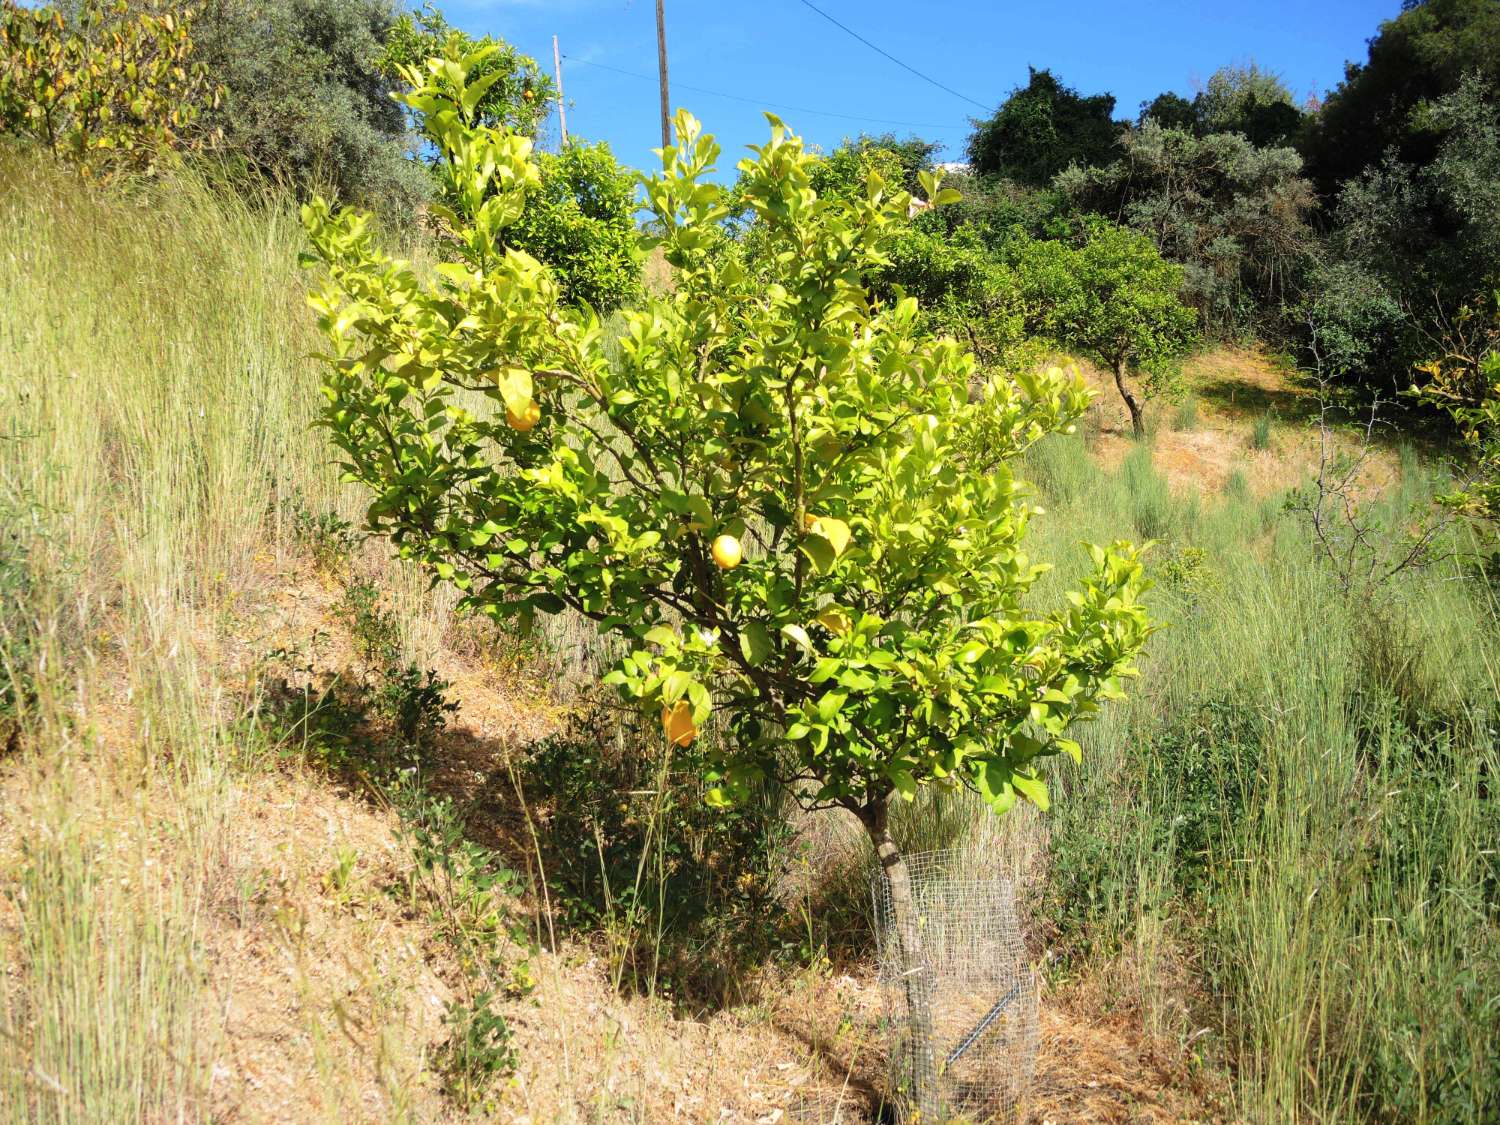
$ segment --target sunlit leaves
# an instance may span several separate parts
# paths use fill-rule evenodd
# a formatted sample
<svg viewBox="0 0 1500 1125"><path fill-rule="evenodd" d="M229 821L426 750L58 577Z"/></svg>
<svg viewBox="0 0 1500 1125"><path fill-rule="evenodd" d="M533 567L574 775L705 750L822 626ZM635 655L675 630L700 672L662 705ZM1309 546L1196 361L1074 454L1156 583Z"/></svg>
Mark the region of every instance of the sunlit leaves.
<svg viewBox="0 0 1500 1125"><path fill-rule="evenodd" d="M30 138L88 173L111 168L150 169L166 152L202 144L210 138L193 128L200 111L216 103L219 96L201 64L193 62L192 10L156 0L135 4L87 2L70 9L70 18L58 6L24 7L11 0L0 0L0 131Z"/></svg>
<svg viewBox="0 0 1500 1125"><path fill-rule="evenodd" d="M1061 610L1048 614L1024 606L1041 567L1021 550L1035 506L1008 463L1034 441L1075 421L1089 400L1075 374L1028 371L976 388L976 361L954 341L928 335L914 300L875 302L867 282L909 214L910 196L871 179L868 192L822 198L810 186L815 158L773 117L769 140L742 163L738 195L758 219L757 243L774 269L747 271L722 224L729 200L712 175L719 148L685 112L659 172L642 184L673 286L622 313L611 338L592 314L563 306L549 263L494 250L493 225L513 221L533 177L527 145L475 118L470 63L453 52L410 77L446 190L450 258L426 280L380 252L361 217L313 203L304 218L331 282L314 303L332 347L324 420L350 476L373 490L369 521L407 556L463 590L467 607L524 621L568 607L620 640L625 653L605 677L629 703L661 718L664 739L705 754L710 804L733 803L765 777L790 785L802 798L863 809L938 781L971 784L1000 812L1017 798L1046 803L1035 760L1079 748L1062 733L1115 691L1150 630L1138 597L1146 586L1134 550L1123 543L1097 552L1094 572ZM728 536L743 549L732 567L711 546ZM534 403L540 420L522 429L506 419ZM922 187L936 204L950 200L936 175Z"/></svg>

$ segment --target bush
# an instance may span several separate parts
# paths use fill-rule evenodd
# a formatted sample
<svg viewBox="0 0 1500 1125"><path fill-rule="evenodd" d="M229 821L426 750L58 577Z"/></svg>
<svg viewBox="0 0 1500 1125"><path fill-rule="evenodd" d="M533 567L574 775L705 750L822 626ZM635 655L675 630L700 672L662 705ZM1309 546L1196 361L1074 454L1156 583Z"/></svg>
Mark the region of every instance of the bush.
<svg viewBox="0 0 1500 1125"><path fill-rule="evenodd" d="M611 971L616 985L680 1000L727 1002L743 987L745 969L786 940L786 916L775 899L776 878L790 833L775 790L763 789L732 809L716 810L704 803L707 737L682 748L663 742L658 729L597 699L576 710L565 731L540 741L527 756L521 770L547 857L548 888L558 920L568 929L606 934Z"/></svg>
<svg viewBox="0 0 1500 1125"><path fill-rule="evenodd" d="M286 186L303 198L318 191L372 207L390 220L407 221L430 192L430 181L421 162L413 160L407 116L391 96L400 86L381 66L386 39L397 22L394 0L220 0L205 11L199 22L199 54L212 81L224 87L224 98L205 122L220 131L228 174L236 181L265 179Z"/></svg>
<svg viewBox="0 0 1500 1125"><path fill-rule="evenodd" d="M977 122L968 143L969 161L980 175L1003 177L1035 188L1047 185L1060 172L1072 166L1106 165L1116 157L1115 144L1121 128L1112 118L1116 100L1109 93L1085 97L1060 82L1049 70L1030 68L1028 84L1013 91L991 118Z"/></svg>
<svg viewBox="0 0 1500 1125"><path fill-rule="evenodd" d="M1104 214L1150 237L1165 259L1184 267L1184 299L1197 310L1201 330L1211 335L1232 336L1254 327L1275 327L1280 305L1293 291L1289 283L1299 277L1317 243L1307 220L1316 201L1310 185L1302 176L1302 159L1291 148L1258 148L1238 133L1199 136L1149 120L1122 135L1122 157L1108 167L1068 170L1054 181L1078 211Z"/></svg>
<svg viewBox="0 0 1500 1125"><path fill-rule="evenodd" d="M590 144L573 142L559 154L537 154L540 184L528 197L522 216L503 235L503 245L527 252L542 262L557 263L554 270L564 303L586 305L602 315L634 300L641 292L641 256L638 247L640 237L633 217L637 206L634 173L618 164L606 143Z"/></svg>
<svg viewBox="0 0 1500 1125"><path fill-rule="evenodd" d="M1077 247L1058 241L1030 241L1016 245L1012 256L1029 328L1104 366L1112 375L1130 415L1135 437L1145 437L1143 406L1127 378L1143 376L1138 389L1145 399L1173 393L1178 361L1195 340L1193 313L1178 300L1183 281L1182 269L1165 261L1148 238L1097 218L1087 224L1084 243Z"/></svg>
<svg viewBox="0 0 1500 1125"><path fill-rule="evenodd" d="M0 0L0 131L43 146L87 171L111 168L150 169L166 152L200 145L208 138L198 119L216 104L217 95L195 42L195 11L163 0L148 0L134 5L87 0L66 10L53 6L26 8L11 0Z"/></svg>

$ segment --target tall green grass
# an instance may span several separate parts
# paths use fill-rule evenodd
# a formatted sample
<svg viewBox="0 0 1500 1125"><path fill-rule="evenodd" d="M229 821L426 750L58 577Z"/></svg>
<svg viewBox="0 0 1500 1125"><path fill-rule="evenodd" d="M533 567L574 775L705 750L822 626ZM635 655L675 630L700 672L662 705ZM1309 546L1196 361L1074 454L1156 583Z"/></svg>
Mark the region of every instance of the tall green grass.
<svg viewBox="0 0 1500 1125"><path fill-rule="evenodd" d="M0 511L27 515L6 528L9 566L24 570L25 599L7 607L4 667L24 750L4 763L10 799L0 812L10 864L0 876L13 908L0 933L0 1118L63 1121L182 1120L206 1116L212 1059L222 1044L197 945L204 918L223 886L224 823L234 810L234 764L246 751L223 735L227 687L215 678L221 619L251 577L255 552L280 550L283 500L294 492L315 505L333 506L338 490L319 439L306 427L316 388L294 258L300 235L288 211L221 200L189 179L106 196L34 161L0 152Z"/></svg>
<svg viewBox="0 0 1500 1125"><path fill-rule="evenodd" d="M1202 505L1173 498L1141 448L1114 476L1093 472L1081 442L1054 438L1030 456L1050 517L1033 525L1036 558L1063 558L1073 542L1129 532L1156 540L1154 605L1165 627L1152 641L1131 701L1087 732L1084 764L1059 763L1041 918L1080 964L1131 966L1123 990L1157 1030L1174 1031L1202 1051L1202 1028L1234 1075L1239 1113L1248 1120L1481 1120L1500 1112L1500 894L1500 812L1494 791L1500 729L1499 637L1494 589L1453 561L1401 575L1367 597L1349 598L1317 562L1305 529L1272 498L1256 501L1242 490ZM1431 494L1412 459L1391 509Z"/></svg>

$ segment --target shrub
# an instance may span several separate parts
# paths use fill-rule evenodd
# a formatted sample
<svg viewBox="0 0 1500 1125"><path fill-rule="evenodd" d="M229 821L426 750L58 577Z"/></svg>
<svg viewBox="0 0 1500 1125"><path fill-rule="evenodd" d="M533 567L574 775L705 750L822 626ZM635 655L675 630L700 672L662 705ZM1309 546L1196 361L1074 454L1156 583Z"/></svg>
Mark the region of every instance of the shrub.
<svg viewBox="0 0 1500 1125"><path fill-rule="evenodd" d="M161 0L133 4L87 0L66 12L58 6L26 8L11 0L0 0L0 133L18 135L89 171L107 166L149 170L165 152L200 145L207 135L197 127L199 114L215 105L218 96L194 47L195 11Z"/></svg>
<svg viewBox="0 0 1500 1125"><path fill-rule="evenodd" d="M557 154L538 154L539 186L528 194L525 208L519 219L503 233L502 245L529 253L540 261L551 263L563 303L586 305L603 314L635 299L641 292L641 256L638 249L639 236L633 216L637 206L634 174L617 163L606 143L592 145L574 142Z"/></svg>
<svg viewBox="0 0 1500 1125"><path fill-rule="evenodd" d="M207 121L222 133L226 169L234 182L263 178L285 186L304 198L318 191L375 208L391 219L406 219L430 192L429 179L421 163L410 158L408 122L401 106L391 99L399 84L380 67L385 41L396 25L396 5L388 0L218 0L200 17L200 56L212 80L224 88L224 97Z"/></svg>
<svg viewBox="0 0 1500 1125"><path fill-rule="evenodd" d="M546 869L555 912L567 927L602 931L609 939L610 970L615 983L677 1000L724 1001L738 987L745 964L776 946L786 920L774 894L779 857L789 837L780 794L767 785L733 807L717 810L704 802L704 776L712 759L711 734L684 747L663 744L653 726L596 698L575 712L564 731L543 740L528 754L522 767L548 856Z"/></svg>
<svg viewBox="0 0 1500 1125"><path fill-rule="evenodd" d="M1184 268L1184 298L1197 310L1202 331L1228 337L1263 322L1263 312L1275 313L1293 291L1289 283L1299 277L1317 243L1307 220L1316 201L1297 153L1289 148L1258 148L1238 133L1223 133L1200 137L1150 121L1123 134L1121 158L1107 167L1068 170L1054 181L1078 211L1100 213L1150 236L1164 258Z"/></svg>
<svg viewBox="0 0 1500 1125"><path fill-rule="evenodd" d="M1111 94L1084 96L1061 83L1049 70L1030 68L1028 84L1014 90L990 118L977 122L968 144L969 160L977 173L1010 179L1034 187L1046 186L1056 174L1071 166L1106 165L1113 159L1120 126L1112 119L1116 101Z"/></svg>

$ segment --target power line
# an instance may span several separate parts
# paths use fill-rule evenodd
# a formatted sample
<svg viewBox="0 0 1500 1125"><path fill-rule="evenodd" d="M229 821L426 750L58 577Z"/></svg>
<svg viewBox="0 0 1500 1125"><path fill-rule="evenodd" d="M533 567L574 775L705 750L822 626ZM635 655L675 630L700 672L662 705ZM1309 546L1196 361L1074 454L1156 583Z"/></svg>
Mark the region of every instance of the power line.
<svg viewBox="0 0 1500 1125"><path fill-rule="evenodd" d="M922 72L878 46L812 3L808 0L799 0L807 7L858 41L899 66L934 86L958 98L976 106L988 113L991 107L955 90Z"/></svg>
<svg viewBox="0 0 1500 1125"><path fill-rule="evenodd" d="M966 125L903 121L848 114L780 103L728 93L691 85L674 80L674 88L759 106L842 119L913 128L951 129L968 129ZM573 62L649 82L656 83L658 79L651 76L563 54L563 58Z"/></svg>

